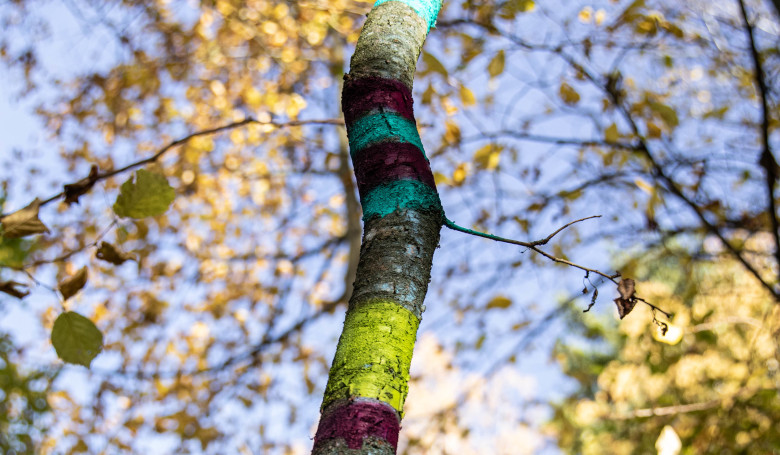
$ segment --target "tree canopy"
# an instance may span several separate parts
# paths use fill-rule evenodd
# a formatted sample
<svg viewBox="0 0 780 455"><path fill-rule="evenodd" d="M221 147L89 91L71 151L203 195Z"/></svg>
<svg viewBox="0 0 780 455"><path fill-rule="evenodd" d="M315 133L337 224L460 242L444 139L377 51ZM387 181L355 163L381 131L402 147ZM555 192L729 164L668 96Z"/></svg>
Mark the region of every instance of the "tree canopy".
<svg viewBox="0 0 780 455"><path fill-rule="evenodd" d="M727 2L647 0L554 1L447 1L422 51L413 92L419 129L447 217L465 228L527 243L512 246L445 230L434 262L399 450L405 453L532 453L547 444L575 453L609 445L625 452L650 451L667 425L691 454L723 447L738 452L755 443L776 451L777 441L767 437L777 416L777 310L780 258L776 202L780 58L777 2L739 0ZM345 304L350 296L360 242L361 216L339 104L341 82L370 3L354 0L287 2L271 0L135 1L10 1L0 10L2 78L14 101L4 109L0 261L0 448L6 453L175 453L302 453L308 451ZM594 352L573 336L552 346L566 319L597 344ZM543 362L550 351L572 381L557 380ZM616 327L615 297L637 305ZM539 385L556 381L575 391L566 399ZM621 278L635 279L635 292L617 293Z"/></svg>

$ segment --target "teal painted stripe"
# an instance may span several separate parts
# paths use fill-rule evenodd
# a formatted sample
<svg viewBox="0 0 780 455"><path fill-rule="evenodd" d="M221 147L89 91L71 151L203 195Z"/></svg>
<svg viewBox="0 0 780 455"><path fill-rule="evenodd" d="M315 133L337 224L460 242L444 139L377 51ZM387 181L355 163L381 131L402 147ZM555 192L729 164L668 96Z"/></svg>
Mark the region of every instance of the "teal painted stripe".
<svg viewBox="0 0 780 455"><path fill-rule="evenodd" d="M425 156L424 148L415 124L407 119L395 113L379 113L366 116L359 119L348 127L348 133L351 155L354 157L362 150L374 144L385 140L390 137L394 137L400 142L410 143L418 147Z"/></svg>
<svg viewBox="0 0 780 455"><path fill-rule="evenodd" d="M376 216L383 217L390 214L399 209L433 210L438 211L443 211L438 193L432 188L424 183L414 180L399 180L380 185L367 194L362 201L364 216L364 221Z"/></svg>
<svg viewBox="0 0 780 455"><path fill-rule="evenodd" d="M428 33L430 29L435 26L437 16L442 6L442 0L377 0L374 6L375 7L388 1L398 1L406 4L415 10L420 17L428 24Z"/></svg>

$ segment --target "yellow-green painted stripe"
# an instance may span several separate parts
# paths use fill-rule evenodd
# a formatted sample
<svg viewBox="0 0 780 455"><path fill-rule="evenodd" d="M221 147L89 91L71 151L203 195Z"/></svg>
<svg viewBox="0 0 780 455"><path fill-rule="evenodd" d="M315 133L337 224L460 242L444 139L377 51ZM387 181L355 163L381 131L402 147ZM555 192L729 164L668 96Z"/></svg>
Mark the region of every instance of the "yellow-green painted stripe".
<svg viewBox="0 0 780 455"><path fill-rule="evenodd" d="M373 301L360 304L350 310L347 314L342 335L340 339L324 396L323 408L336 400L358 397L375 398L388 404L402 414L403 405L408 391L409 371L419 320L413 313L396 303L389 301Z"/></svg>

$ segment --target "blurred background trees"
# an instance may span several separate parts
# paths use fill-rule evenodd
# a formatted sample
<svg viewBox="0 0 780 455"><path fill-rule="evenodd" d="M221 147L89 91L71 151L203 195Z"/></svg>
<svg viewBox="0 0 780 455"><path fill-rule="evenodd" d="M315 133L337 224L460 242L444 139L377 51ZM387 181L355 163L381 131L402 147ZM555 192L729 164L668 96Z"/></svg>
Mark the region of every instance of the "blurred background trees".
<svg viewBox="0 0 780 455"><path fill-rule="evenodd" d="M602 214L555 237L550 254L635 279L639 296L675 314L664 336L643 304L618 325L613 304L614 286L520 250L445 230L435 260L426 313L420 331L401 445L405 453L588 453L609 447L617 453L652 453L659 441L679 439L682 453L778 451L778 257L775 197L780 58L778 12L770 2L640 1L508 2L446 2L438 24L427 40L415 82L416 116L448 217L465 226L526 241L541 238L572 219ZM49 1L7 2L0 8L2 76L2 213L11 214L40 198L40 218L49 231L17 238L6 233L0 244L0 409L0 448L6 453L305 453L310 448L317 409L339 331L360 219L339 111L339 81L370 4L365 2L191 1ZM112 173L134 163L165 178L176 194L164 214L136 219L119 217L113 208L121 187L137 169ZM49 340L54 320L66 310L87 316L103 332L103 350L88 369L59 361ZM87 283L66 299L57 285L86 267ZM583 315L597 287L596 306Z"/></svg>

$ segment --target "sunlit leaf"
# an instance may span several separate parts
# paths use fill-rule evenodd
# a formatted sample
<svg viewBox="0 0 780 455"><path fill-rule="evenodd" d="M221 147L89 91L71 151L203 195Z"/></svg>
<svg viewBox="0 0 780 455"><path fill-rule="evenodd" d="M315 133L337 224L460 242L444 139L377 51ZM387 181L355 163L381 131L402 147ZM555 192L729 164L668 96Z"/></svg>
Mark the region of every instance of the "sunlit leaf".
<svg viewBox="0 0 780 455"><path fill-rule="evenodd" d="M453 171L452 180L453 184L457 186L462 184L465 180L468 175L469 171L468 167L466 163L462 163L456 167L457 168Z"/></svg>
<svg viewBox="0 0 780 455"><path fill-rule="evenodd" d="M654 187L645 180L641 178L637 177L634 181L638 188L639 188L644 192L649 195L653 195L655 192Z"/></svg>
<svg viewBox="0 0 780 455"><path fill-rule="evenodd" d="M662 136L662 132L661 128L651 121L647 121L647 135L649 138L656 139L660 138Z"/></svg>
<svg viewBox="0 0 780 455"><path fill-rule="evenodd" d="M474 155L473 159L478 168L492 170L498 167L500 159L500 155L504 148L503 146L492 144L487 144L476 151Z"/></svg>
<svg viewBox="0 0 780 455"><path fill-rule="evenodd" d="M76 274L65 279L59 283L58 287L64 299L67 300L84 287L87 281L88 273L87 267L85 266L80 269Z"/></svg>
<svg viewBox="0 0 780 455"><path fill-rule="evenodd" d="M435 72L440 74L446 78L448 75L447 69L444 66L438 59L431 54L423 50L422 55L422 61L426 64L426 68L423 73Z"/></svg>
<svg viewBox="0 0 780 455"><path fill-rule="evenodd" d="M87 318L75 312L66 312L56 318L52 331L51 340L59 358L66 362L90 367L91 361L102 351L103 341L103 336L99 329Z"/></svg>
<svg viewBox="0 0 780 455"><path fill-rule="evenodd" d="M160 215L166 211L175 197L175 192L163 175L143 170L136 171L135 179L131 178L123 184L113 208L115 213L122 217L141 218Z"/></svg>
<svg viewBox="0 0 780 455"><path fill-rule="evenodd" d="M669 128L674 128L679 124L679 120L675 109L669 106L659 102L652 101L648 101L648 104L653 111L659 115L659 116Z"/></svg>
<svg viewBox="0 0 780 455"><path fill-rule="evenodd" d="M576 105L580 100L580 96L578 92L571 86L565 82L562 82L559 89L559 94L563 102L569 105Z"/></svg>
<svg viewBox="0 0 780 455"><path fill-rule="evenodd" d="M504 19L514 19L518 13L522 13L533 12L536 8L535 0L510 0L504 3L498 15Z"/></svg>
<svg viewBox="0 0 780 455"><path fill-rule="evenodd" d="M708 118L723 119L726 114L731 107L727 104L719 108L708 111L703 115L703 118L708 119Z"/></svg>
<svg viewBox="0 0 780 455"><path fill-rule="evenodd" d="M499 75L503 73L505 66L505 55L503 50L499 50L491 60L487 66L488 72L491 78L497 77Z"/></svg>
<svg viewBox="0 0 780 455"><path fill-rule="evenodd" d="M471 106L476 104L476 98L474 94L470 89L461 84L459 92L461 100L464 106Z"/></svg>
<svg viewBox="0 0 780 455"><path fill-rule="evenodd" d="M47 228L39 218L40 199L36 198L27 206L0 219L0 224L3 226L2 235L7 238L17 238L45 232L49 232Z"/></svg>
<svg viewBox="0 0 780 455"><path fill-rule="evenodd" d="M613 123L605 130L604 134L605 140L608 142L615 142L619 139L619 135L618 128L616 124L617 123Z"/></svg>
<svg viewBox="0 0 780 455"><path fill-rule="evenodd" d="M480 350L483 346L486 339L486 335L484 334L482 334L477 340L474 347L476 350Z"/></svg>
<svg viewBox="0 0 780 455"><path fill-rule="evenodd" d="M512 300L504 296L496 296L487 304L486 309L504 309L509 308L512 304Z"/></svg>

